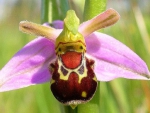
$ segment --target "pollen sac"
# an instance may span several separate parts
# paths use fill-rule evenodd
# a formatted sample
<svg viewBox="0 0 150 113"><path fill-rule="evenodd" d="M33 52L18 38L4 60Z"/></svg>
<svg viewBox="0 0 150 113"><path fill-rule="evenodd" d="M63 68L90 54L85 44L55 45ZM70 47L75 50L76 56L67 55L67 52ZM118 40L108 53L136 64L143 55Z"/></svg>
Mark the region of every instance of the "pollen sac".
<svg viewBox="0 0 150 113"><path fill-rule="evenodd" d="M56 99L62 103L74 107L79 104L88 102L93 96L96 90L97 86L97 80L93 70L94 61L92 60L90 60L84 56L84 53L77 52L73 51L69 51L64 54L59 55L57 59L54 64L51 64L52 71L51 90Z"/></svg>

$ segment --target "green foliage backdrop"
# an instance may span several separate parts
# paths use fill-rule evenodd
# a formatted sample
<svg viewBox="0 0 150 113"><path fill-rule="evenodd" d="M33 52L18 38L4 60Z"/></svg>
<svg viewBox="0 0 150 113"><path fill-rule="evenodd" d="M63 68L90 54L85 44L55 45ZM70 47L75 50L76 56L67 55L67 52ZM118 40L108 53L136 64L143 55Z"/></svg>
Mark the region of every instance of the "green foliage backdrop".
<svg viewBox="0 0 150 113"><path fill-rule="evenodd" d="M108 0L108 8L111 7L120 12L121 18L117 24L108 28L104 29L104 33L112 36L119 40L125 44L138 54L147 64L150 70L150 42L148 42L150 39L150 8L149 10L150 1L148 0L143 1L137 0L125 1L127 0ZM41 0L16 0L16 2L2 0L1 2L5 1L0 8L0 65L0 69L6 64L13 55L27 43L36 37L24 34L18 30L18 25L21 20L26 20L31 21L37 23L41 23L40 16L41 12L40 8ZM101 82L100 91L100 104L99 108L101 113L146 113L150 112L150 81L129 80L121 78L108 82ZM64 109L61 104L58 103L51 93L49 83L45 83L47 84L38 85L12 91L0 93L0 112L3 113L63 113ZM83 7L84 1L76 0L70 0L69 5L75 10L80 18L83 11Z"/></svg>

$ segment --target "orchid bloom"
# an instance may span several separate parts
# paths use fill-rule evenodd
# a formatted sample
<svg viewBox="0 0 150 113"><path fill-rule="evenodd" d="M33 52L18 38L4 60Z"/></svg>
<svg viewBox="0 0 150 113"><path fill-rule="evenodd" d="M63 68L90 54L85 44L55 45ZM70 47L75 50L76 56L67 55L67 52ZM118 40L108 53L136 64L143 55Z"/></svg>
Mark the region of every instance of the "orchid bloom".
<svg viewBox="0 0 150 113"><path fill-rule="evenodd" d="M83 36L85 40L86 48L85 56L91 59L95 62L93 70L98 81L109 81L120 77L130 79L137 79L146 80L150 77L150 73L145 63L139 56L126 46L117 40L110 36L96 31L100 29L111 25L115 23L119 20L120 16L114 9L109 9L104 12L93 18L79 25L78 32ZM53 27L50 27L48 24L40 25L25 21L20 22L20 30L27 33L38 35L39 37L25 45L21 50L17 52L7 64L1 69L0 74L0 92L8 91L25 87L32 85L48 82L52 79L52 74L50 68L49 70L49 65L55 62L57 58L55 51L55 45L57 38L61 33L63 29L63 25L71 28L68 29L72 29L72 27L76 21L72 16L72 22L69 23L60 21L55 21L52 23ZM85 96L85 94L82 95Z"/></svg>

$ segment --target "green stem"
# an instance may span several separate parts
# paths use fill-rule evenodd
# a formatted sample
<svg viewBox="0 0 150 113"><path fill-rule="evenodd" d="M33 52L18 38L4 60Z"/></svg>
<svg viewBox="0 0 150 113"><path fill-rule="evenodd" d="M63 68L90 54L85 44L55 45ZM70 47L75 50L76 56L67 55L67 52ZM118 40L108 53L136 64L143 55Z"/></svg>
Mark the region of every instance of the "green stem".
<svg viewBox="0 0 150 113"><path fill-rule="evenodd" d="M61 3L60 7L61 11L61 16L63 20L66 16L66 12L70 9L69 6L68 0L60 0L60 5Z"/></svg>
<svg viewBox="0 0 150 113"><path fill-rule="evenodd" d="M84 13L84 21L86 21L94 17L99 14L105 10L106 10L106 6L107 0L85 0Z"/></svg>
<svg viewBox="0 0 150 113"><path fill-rule="evenodd" d="M100 112L99 108L101 107L99 107L100 97L99 99L100 95L100 84L99 82L97 89L97 90L92 100L89 102L85 104L78 105L77 109L78 107L78 113L99 113Z"/></svg>
<svg viewBox="0 0 150 113"><path fill-rule="evenodd" d="M51 0L51 14L52 18L51 21L52 21L56 20L61 19L60 13L59 12L59 8L57 2L57 0Z"/></svg>
<svg viewBox="0 0 150 113"><path fill-rule="evenodd" d="M48 19L49 7L49 0L41 0L42 4L41 5L41 23L48 22L48 21L49 17Z"/></svg>
<svg viewBox="0 0 150 113"><path fill-rule="evenodd" d="M65 106L64 109L65 107L65 113L77 113L77 108L73 109L69 106Z"/></svg>
<svg viewBox="0 0 150 113"><path fill-rule="evenodd" d="M52 21L57 20L63 20L65 18L66 14L66 13L69 9L69 5L67 0L51 0L52 6L51 5L52 9L51 8L52 12L51 10L52 16Z"/></svg>
<svg viewBox="0 0 150 113"><path fill-rule="evenodd" d="M99 14L105 10L106 10L106 4L107 0L85 0L84 13L84 21L86 21L94 17ZM77 110L78 113L100 113L100 108L99 110L100 106L100 81L98 84L97 90L95 94L95 95L91 101L85 104L78 105Z"/></svg>

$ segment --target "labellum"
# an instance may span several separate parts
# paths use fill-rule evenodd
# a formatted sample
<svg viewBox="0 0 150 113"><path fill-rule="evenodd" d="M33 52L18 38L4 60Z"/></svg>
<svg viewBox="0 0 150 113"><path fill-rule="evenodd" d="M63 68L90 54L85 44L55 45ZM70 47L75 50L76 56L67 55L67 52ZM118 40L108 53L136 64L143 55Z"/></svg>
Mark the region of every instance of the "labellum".
<svg viewBox="0 0 150 113"><path fill-rule="evenodd" d="M66 105L70 105L73 109L74 108L79 104L88 102L93 96L96 90L97 86L97 80L95 75L93 71L94 66L94 62L92 59L88 59L85 55L86 51L86 46L84 38L78 31L79 20L76 16L74 11L67 11L67 16L64 21L64 28L63 30L56 40L55 46L55 50L57 57L56 61L54 63L50 64L50 72L52 72L51 86L51 90L56 99L62 103ZM74 22L73 24L70 22Z"/></svg>

